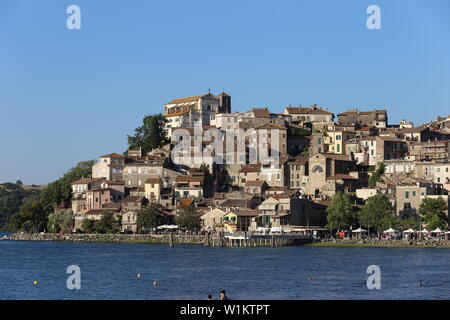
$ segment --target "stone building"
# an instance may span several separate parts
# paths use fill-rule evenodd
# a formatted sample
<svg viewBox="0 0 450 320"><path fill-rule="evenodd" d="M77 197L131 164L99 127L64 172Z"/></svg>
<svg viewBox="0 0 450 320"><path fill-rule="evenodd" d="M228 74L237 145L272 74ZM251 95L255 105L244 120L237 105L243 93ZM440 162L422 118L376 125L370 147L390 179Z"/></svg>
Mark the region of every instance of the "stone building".
<svg viewBox="0 0 450 320"><path fill-rule="evenodd" d="M367 112L356 109L352 109L345 112L338 114L338 123L339 125L359 127L364 127L373 126L379 128L386 128L388 125L388 116L386 110L379 110L367 111Z"/></svg>

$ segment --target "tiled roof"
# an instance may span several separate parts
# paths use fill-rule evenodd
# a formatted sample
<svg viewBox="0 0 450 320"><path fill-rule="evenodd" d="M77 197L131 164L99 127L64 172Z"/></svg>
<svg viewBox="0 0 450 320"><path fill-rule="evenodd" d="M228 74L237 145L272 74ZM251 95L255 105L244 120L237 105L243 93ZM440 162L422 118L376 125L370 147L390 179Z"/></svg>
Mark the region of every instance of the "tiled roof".
<svg viewBox="0 0 450 320"><path fill-rule="evenodd" d="M265 183L265 181L259 181L249 180L251 181L247 181L245 185L247 187L251 186L262 187Z"/></svg>
<svg viewBox="0 0 450 320"><path fill-rule="evenodd" d="M342 174L337 174L332 176L326 179L328 180L357 180L359 179L350 175Z"/></svg>
<svg viewBox="0 0 450 320"><path fill-rule="evenodd" d="M72 185L81 184L88 184L92 182L99 181L103 180L105 178L84 178L80 179L71 183Z"/></svg>
<svg viewBox="0 0 450 320"><path fill-rule="evenodd" d="M165 104L175 104L191 102L195 102L197 101L204 96L209 95L207 94L202 94L204 95L200 95L188 97L175 99Z"/></svg>
<svg viewBox="0 0 450 320"><path fill-rule="evenodd" d="M257 172L261 172L261 165L259 164L246 164L248 165L244 165L239 171L239 173L246 173Z"/></svg>
<svg viewBox="0 0 450 320"><path fill-rule="evenodd" d="M126 158L126 157L120 154L115 153L111 153L106 155L100 156L100 158Z"/></svg>

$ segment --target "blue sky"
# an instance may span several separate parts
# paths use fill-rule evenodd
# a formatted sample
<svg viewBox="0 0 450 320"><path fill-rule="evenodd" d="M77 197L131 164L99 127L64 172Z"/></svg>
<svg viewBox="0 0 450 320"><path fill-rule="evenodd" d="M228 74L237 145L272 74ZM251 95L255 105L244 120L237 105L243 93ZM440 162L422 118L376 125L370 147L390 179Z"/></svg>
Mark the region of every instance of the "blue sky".
<svg viewBox="0 0 450 320"><path fill-rule="evenodd" d="M215 94L223 90L232 95L233 111L242 111L252 107L269 107L274 111L282 111L284 106L317 104L336 113L355 107L362 109L388 108L391 123L405 118L420 123L450 113L450 0L400 0L378 1L352 0L333 1L199 0L132 1L92 0L0 0L0 182L21 180L28 184L45 184L57 178L79 161L93 159L108 152L123 152L126 148L126 135L132 133L145 115L161 112L164 103L174 98L206 93L209 87ZM73 3L81 7L81 30L67 30L66 25L66 8ZM368 30L366 26L366 9L371 3L381 7L381 30Z"/></svg>

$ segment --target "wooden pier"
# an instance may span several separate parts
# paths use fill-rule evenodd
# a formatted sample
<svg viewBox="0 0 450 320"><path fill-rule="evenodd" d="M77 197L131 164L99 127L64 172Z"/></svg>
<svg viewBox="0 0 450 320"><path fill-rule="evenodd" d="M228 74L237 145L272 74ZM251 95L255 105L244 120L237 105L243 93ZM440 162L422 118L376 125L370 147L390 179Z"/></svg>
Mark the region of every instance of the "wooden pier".
<svg viewBox="0 0 450 320"><path fill-rule="evenodd" d="M301 235L252 235L248 236L244 235L225 235L221 234L217 235L211 235L209 234L205 236L204 246L211 247L274 247L289 246L300 245L312 242L313 238L309 236Z"/></svg>

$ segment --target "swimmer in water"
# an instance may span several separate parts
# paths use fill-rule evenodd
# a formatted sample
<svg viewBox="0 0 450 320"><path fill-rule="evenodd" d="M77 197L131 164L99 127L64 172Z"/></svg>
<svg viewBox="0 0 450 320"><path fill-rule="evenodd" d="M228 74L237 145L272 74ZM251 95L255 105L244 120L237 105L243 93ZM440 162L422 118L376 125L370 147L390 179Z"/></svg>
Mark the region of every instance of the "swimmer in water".
<svg viewBox="0 0 450 320"><path fill-rule="evenodd" d="M158 281L156 280L154 280L153 283L154 286L157 286L158 285Z"/></svg>

